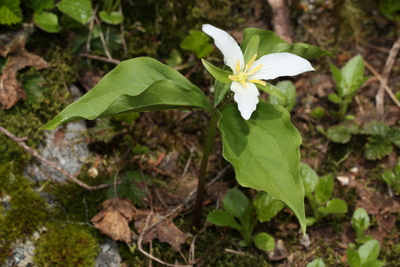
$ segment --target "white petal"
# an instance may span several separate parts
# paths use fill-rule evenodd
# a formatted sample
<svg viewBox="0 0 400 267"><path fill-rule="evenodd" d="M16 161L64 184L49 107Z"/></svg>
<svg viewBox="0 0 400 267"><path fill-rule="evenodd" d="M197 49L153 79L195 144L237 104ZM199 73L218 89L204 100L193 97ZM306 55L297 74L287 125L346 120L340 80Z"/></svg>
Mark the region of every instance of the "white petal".
<svg viewBox="0 0 400 267"><path fill-rule="evenodd" d="M293 54L289 53L274 53L263 56L252 64L252 69L257 67L261 64L263 64L262 68L248 78L250 79L262 79L266 80L273 79L283 76L293 76L305 72L314 70L309 61L303 58Z"/></svg>
<svg viewBox="0 0 400 267"><path fill-rule="evenodd" d="M241 69L245 68L244 67L244 59L243 54L239 46L235 40L227 32L208 24L204 24L202 29L205 33L214 39L215 44L222 53L224 57L225 63L227 65L231 68L234 73L236 73L236 64L239 59Z"/></svg>
<svg viewBox="0 0 400 267"><path fill-rule="evenodd" d="M231 87L231 89L234 93L234 99L237 103L238 104L238 108L242 116L245 120L248 120L255 109L259 101L258 94L259 96L259 92L256 86L252 83L246 83L248 87L247 88L240 83L238 82L232 82Z"/></svg>

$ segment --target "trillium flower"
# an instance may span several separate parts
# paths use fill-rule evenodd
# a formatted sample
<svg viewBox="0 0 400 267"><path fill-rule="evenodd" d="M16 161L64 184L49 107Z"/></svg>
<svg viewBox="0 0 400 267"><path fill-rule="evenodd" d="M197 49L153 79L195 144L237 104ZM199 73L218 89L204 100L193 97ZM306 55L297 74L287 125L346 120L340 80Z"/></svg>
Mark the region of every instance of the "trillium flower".
<svg viewBox="0 0 400 267"><path fill-rule="evenodd" d="M256 108L259 101L258 97L259 93L257 87L262 87L268 85L264 80L268 80L283 76L293 76L305 72L314 70L309 61L296 55L289 53L272 53L261 57L257 60L257 54L253 55L248 62L245 62L244 55L236 41L227 32L208 24L202 26L202 29L205 33L214 39L215 44L223 55L225 64L230 67L233 73L228 77L231 83L230 89L234 92L234 100L238 103L238 108L242 116L245 120L249 119Z"/></svg>

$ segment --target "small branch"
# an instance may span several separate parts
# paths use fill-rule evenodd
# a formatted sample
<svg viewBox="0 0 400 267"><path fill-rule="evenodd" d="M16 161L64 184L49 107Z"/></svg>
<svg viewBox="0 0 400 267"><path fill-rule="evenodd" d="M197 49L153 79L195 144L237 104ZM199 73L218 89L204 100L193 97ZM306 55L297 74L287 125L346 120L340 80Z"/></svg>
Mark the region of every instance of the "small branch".
<svg viewBox="0 0 400 267"><path fill-rule="evenodd" d="M71 175L63 169L53 163L42 156L36 151L27 145L26 145L24 141L27 140L27 137L19 138L17 137L1 126L0 127L0 131L16 142L21 147L27 152L33 156L40 161L46 164L54 169L58 171L67 177L73 182L86 189L90 191L99 189L106 188L113 186L113 184L106 184L95 186L90 186Z"/></svg>
<svg viewBox="0 0 400 267"><path fill-rule="evenodd" d="M387 85L387 81L395 61L400 48L400 36L395 43L393 45L391 49L384 68L380 81L380 86L377 93L376 98L375 96L376 102L376 107L378 115L383 115L384 113L384 92Z"/></svg>
<svg viewBox="0 0 400 267"><path fill-rule="evenodd" d="M107 58L94 55L93 55L86 53L80 53L79 56L81 57L85 57L97 60L102 61L109 63L112 63L117 65L117 64L121 63L121 61L116 59L111 59Z"/></svg>
<svg viewBox="0 0 400 267"><path fill-rule="evenodd" d="M291 43L293 42L290 31L289 11L285 2L285 0L268 0L269 5L272 7L273 15L272 13L273 19L274 31L278 36L286 41L286 42Z"/></svg>
<svg viewBox="0 0 400 267"><path fill-rule="evenodd" d="M365 66L367 67L369 71L371 71L378 81L382 84L383 80L379 73L366 61L364 61ZM388 85L386 84L384 88L386 92L387 92L390 97L399 108L400 108L400 102L399 102L394 94Z"/></svg>

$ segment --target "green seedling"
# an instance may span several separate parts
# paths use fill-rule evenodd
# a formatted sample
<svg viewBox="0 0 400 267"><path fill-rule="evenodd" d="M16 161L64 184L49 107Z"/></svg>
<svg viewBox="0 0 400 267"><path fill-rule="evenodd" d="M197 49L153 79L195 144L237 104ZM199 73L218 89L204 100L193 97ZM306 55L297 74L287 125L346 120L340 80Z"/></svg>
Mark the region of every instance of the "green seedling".
<svg viewBox="0 0 400 267"><path fill-rule="evenodd" d="M361 244L363 244L374 239L373 237L369 235L365 236L365 231L369 228L370 224L370 218L368 214L364 208L358 207L360 208L357 208L352 217L351 224L356 233L356 243Z"/></svg>
<svg viewBox="0 0 400 267"><path fill-rule="evenodd" d="M311 262L307 264L307 267L325 267L324 261L320 258L318 258L316 259Z"/></svg>
<svg viewBox="0 0 400 267"><path fill-rule="evenodd" d="M382 175L382 179L393 189L394 189L396 195L399 195L400 193L400 158L398 158L398 162L395 167L393 172L389 170L385 170Z"/></svg>
<svg viewBox="0 0 400 267"><path fill-rule="evenodd" d="M220 210L213 211L207 215L207 221L219 226L227 226L238 230L244 240L239 242L239 245L244 247L252 244L253 242L259 250L272 251L275 246L274 238L265 232L259 233L253 237L253 231L257 221L268 221L276 215L284 206L284 204L264 192L260 192L255 198L251 204L246 196L239 189L230 189L227 193L223 201L223 206L226 211ZM254 216L254 211L256 212L257 216Z"/></svg>
<svg viewBox="0 0 400 267"><path fill-rule="evenodd" d="M347 110L355 95L362 85L368 78L368 77L363 76L364 70L364 64L363 59L359 54L348 61L344 67L339 70L338 68L331 64L330 69L334 80L336 84L337 93L329 94L328 99L332 102L339 105L339 112L332 112L332 114L340 120L348 119L352 119L352 116L346 116Z"/></svg>
<svg viewBox="0 0 400 267"><path fill-rule="evenodd" d="M368 140L365 146L365 157L370 160L374 160L381 159L385 156L389 155L393 150L394 146L400 147L400 128L396 127L390 127L383 122L379 121L373 121L360 128L356 123L352 122L347 122L342 124L336 125L328 129L327 134L328 139L334 142L344 144L349 142L352 135L361 134L368 136Z"/></svg>
<svg viewBox="0 0 400 267"><path fill-rule="evenodd" d="M347 251L347 259L350 266L351 267L372 267L370 266L378 267L383 266L386 264L385 263L377 259L379 255L380 251L380 246L378 241L376 240L371 240L360 246L358 250L352 249L354 248L349 248Z"/></svg>
<svg viewBox="0 0 400 267"><path fill-rule="evenodd" d="M300 162L300 172L303 182L305 190L305 194L309 202L313 212L313 216L306 217L306 221L308 226L310 226L314 224L330 214L346 213L348 208L346 203L343 199L331 198L332 193L334 185L333 175L329 174L319 178L317 174L309 165Z"/></svg>

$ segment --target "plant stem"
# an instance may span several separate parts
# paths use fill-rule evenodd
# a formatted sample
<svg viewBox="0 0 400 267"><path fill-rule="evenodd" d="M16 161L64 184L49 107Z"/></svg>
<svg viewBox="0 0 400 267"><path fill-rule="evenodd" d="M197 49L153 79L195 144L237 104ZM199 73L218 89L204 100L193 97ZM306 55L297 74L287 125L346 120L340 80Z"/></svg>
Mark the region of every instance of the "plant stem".
<svg viewBox="0 0 400 267"><path fill-rule="evenodd" d="M197 192L192 224L191 229L192 232L198 230L200 226L201 216L202 218L202 210L204 194L205 184L206 173L207 169L209 156L210 156L214 141L214 138L218 117L217 113L214 111L211 116L206 142L204 148L203 154L201 162L199 176Z"/></svg>

